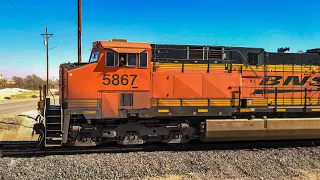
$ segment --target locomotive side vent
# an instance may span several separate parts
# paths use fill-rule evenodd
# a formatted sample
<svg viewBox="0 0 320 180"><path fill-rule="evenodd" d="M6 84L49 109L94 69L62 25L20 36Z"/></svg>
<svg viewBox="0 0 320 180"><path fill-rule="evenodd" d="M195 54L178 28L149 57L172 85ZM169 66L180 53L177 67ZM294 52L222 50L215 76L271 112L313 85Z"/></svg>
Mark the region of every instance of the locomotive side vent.
<svg viewBox="0 0 320 180"><path fill-rule="evenodd" d="M189 47L189 59L198 59L196 60L204 59L203 51L204 53L203 47Z"/></svg>
<svg viewBox="0 0 320 180"><path fill-rule="evenodd" d="M222 48L220 47L209 47L209 53L208 57L209 55L208 59L215 59L219 60L222 59Z"/></svg>
<svg viewBox="0 0 320 180"><path fill-rule="evenodd" d="M120 100L120 106L133 106L133 93L121 93Z"/></svg>
<svg viewBox="0 0 320 180"><path fill-rule="evenodd" d="M259 61L259 53L251 52L249 52L248 55L248 63L251 65L257 65Z"/></svg>

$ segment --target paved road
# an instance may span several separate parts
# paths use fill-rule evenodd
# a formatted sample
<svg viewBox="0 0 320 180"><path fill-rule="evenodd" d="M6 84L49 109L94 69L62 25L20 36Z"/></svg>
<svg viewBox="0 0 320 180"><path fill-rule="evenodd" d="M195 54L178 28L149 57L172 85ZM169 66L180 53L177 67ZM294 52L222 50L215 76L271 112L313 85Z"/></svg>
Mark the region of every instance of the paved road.
<svg viewBox="0 0 320 180"><path fill-rule="evenodd" d="M22 113L30 111L36 111L37 109L37 103L39 99L25 99L23 100L11 100L5 101L0 103L0 118L11 116L16 116ZM55 101L55 103L58 104L58 97ZM53 104L53 100L51 103Z"/></svg>

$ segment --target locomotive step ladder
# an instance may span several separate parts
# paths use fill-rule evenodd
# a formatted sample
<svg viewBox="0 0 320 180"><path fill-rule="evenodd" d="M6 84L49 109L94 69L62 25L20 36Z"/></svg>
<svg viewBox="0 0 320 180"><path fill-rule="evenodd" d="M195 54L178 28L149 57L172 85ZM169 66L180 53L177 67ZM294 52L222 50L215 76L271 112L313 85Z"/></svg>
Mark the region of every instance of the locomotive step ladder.
<svg viewBox="0 0 320 180"><path fill-rule="evenodd" d="M50 105L46 108L45 121L45 146L48 147L57 146L61 146L62 142L62 132L61 127L62 129L61 116L61 107L59 106L54 106Z"/></svg>

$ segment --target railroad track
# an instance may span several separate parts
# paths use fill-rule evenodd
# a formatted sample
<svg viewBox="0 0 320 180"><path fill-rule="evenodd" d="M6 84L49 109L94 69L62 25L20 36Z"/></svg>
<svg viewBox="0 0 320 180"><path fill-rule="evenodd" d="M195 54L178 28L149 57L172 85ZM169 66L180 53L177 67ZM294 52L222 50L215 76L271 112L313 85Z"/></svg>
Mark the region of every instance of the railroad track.
<svg viewBox="0 0 320 180"><path fill-rule="evenodd" d="M8 150L12 149L29 148L33 148L37 146L37 142L35 141L1 141L0 144L0 150L8 149Z"/></svg>
<svg viewBox="0 0 320 180"><path fill-rule="evenodd" d="M196 151L219 150L237 150L242 149L252 151L259 151L269 149L290 148L313 147L320 147L320 140L293 140L291 141L269 141L257 142L215 143L206 143L192 142L188 144L174 145L159 144L137 145L139 146L126 147L114 145L110 146L105 145L101 146L85 148L83 147L78 148L74 147L60 147L40 149L36 149L36 142L25 142L19 147L19 143L7 143L9 146L6 148L0 148L0 157L19 157L36 156L59 155L81 154L98 153L117 153L136 152L141 151L145 152L156 151ZM7 149L10 145L15 148L11 149Z"/></svg>

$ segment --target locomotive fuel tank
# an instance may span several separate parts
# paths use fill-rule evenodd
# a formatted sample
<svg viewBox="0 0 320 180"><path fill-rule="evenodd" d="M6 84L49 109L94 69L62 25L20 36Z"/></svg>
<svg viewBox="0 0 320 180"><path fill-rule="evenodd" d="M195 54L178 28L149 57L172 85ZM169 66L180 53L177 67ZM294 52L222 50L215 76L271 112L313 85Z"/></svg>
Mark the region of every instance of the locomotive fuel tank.
<svg viewBox="0 0 320 180"><path fill-rule="evenodd" d="M213 120L208 119L202 126L204 132L201 136L202 141L246 141L269 140L277 140L300 139L316 139L320 138L320 118L266 118L264 119L235 119Z"/></svg>

